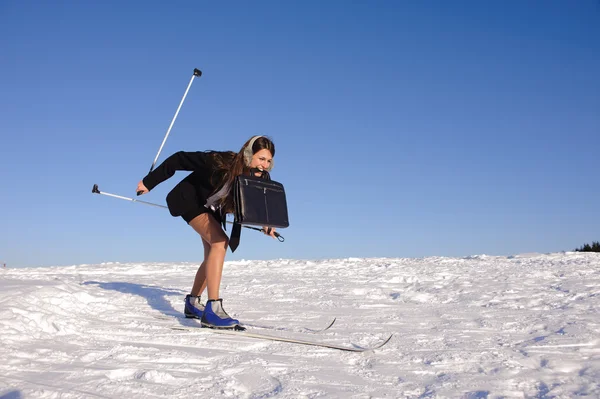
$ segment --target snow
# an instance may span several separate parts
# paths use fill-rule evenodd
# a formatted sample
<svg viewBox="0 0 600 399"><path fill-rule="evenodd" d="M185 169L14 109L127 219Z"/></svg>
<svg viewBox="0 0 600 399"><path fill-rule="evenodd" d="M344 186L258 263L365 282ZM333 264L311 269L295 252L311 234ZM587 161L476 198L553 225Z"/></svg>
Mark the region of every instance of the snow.
<svg viewBox="0 0 600 399"><path fill-rule="evenodd" d="M416 259L389 258L310 260L226 261L222 287L225 309L233 316L254 324L282 327L277 330L252 330L258 332L346 345L372 345L394 332L394 337L386 346L373 352L355 353L211 333L200 329L174 330L195 323L180 317L184 298L192 282L198 265L190 263L112 263L0 270L0 398L270 398L305 398L328 397L353 398L553 398L600 397L600 253L554 253L503 257L479 255L462 258L431 257ZM335 316L339 319L331 329L314 335L302 331L302 326L324 328Z"/></svg>

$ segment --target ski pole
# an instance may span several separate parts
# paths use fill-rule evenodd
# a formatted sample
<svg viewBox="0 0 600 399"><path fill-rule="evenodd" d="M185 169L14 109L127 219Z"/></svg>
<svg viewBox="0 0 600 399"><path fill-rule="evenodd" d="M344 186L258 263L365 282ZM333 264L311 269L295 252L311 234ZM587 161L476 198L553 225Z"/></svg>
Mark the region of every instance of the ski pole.
<svg viewBox="0 0 600 399"><path fill-rule="evenodd" d="M157 207L168 209L167 206L154 203L150 202L143 201L128 197L113 194L100 191L97 184L93 185L92 193L104 195L119 199L125 200L133 202L137 202L148 205L152 206ZM273 233L280 242L284 242L286 239L277 232ZM249 226L242 226L242 227L258 231L264 231L263 229ZM225 222L229 224L234 224L230 220Z"/></svg>
<svg viewBox="0 0 600 399"><path fill-rule="evenodd" d="M144 201L139 200L132 198L117 195L100 191L97 184L94 184L92 191L92 193L94 193L109 196L115 198L126 200L133 202L137 202L153 206L167 209L167 206L162 205Z"/></svg>
<svg viewBox="0 0 600 399"><path fill-rule="evenodd" d="M199 69L195 68L191 79L189 83L182 99L179 105L170 125L160 147L158 152L150 169L151 173L157 161L165 143L168 137L180 110L184 101L193 82L195 77L199 77L203 74Z"/></svg>

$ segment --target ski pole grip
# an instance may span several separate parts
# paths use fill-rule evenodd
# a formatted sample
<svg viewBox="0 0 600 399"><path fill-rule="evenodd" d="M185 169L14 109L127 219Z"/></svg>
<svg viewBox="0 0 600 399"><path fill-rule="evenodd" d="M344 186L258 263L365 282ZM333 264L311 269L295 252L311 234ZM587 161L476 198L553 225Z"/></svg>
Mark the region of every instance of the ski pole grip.
<svg viewBox="0 0 600 399"><path fill-rule="evenodd" d="M200 70L196 68L195 67L193 75L197 77L201 77L202 73L201 70Z"/></svg>
<svg viewBox="0 0 600 399"><path fill-rule="evenodd" d="M136 192L137 196L139 196L143 194L143 191L138 191Z"/></svg>
<svg viewBox="0 0 600 399"><path fill-rule="evenodd" d="M255 228L256 227L243 226L245 227L259 231L263 232L267 234L270 234L271 230L270 226L266 231L263 227L263 229ZM285 240L285 238L278 233L279 232L274 232L274 236L279 240L277 241L284 242Z"/></svg>

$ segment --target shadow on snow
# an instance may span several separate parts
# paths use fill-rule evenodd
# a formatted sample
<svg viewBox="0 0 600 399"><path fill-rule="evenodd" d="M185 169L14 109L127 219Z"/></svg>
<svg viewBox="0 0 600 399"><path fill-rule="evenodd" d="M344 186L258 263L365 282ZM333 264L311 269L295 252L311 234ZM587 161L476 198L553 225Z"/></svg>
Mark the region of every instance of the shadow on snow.
<svg viewBox="0 0 600 399"><path fill-rule="evenodd" d="M106 290L110 290L128 294L137 295L145 299L150 307L164 314L164 315L176 317L181 319L184 315L178 310L176 310L166 298L168 296L180 296L185 295L185 291L181 290L177 290L165 289L160 287L126 282L107 282L89 281L82 284L85 285L94 285Z"/></svg>

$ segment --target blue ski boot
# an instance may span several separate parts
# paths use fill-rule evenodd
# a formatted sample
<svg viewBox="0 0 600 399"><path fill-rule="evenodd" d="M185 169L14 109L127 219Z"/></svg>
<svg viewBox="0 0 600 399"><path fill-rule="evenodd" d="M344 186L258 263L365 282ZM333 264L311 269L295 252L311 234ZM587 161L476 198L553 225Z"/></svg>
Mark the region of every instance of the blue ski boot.
<svg viewBox="0 0 600 399"><path fill-rule="evenodd" d="M205 327L220 329L234 329L239 328L239 321L230 317L223 308L222 303L222 299L218 299L216 300L208 300L201 321L202 326Z"/></svg>
<svg viewBox="0 0 600 399"><path fill-rule="evenodd" d="M200 300L200 296L193 296L188 294L185 298L184 314L186 318L192 318L201 319L203 315L206 306L202 304Z"/></svg>

